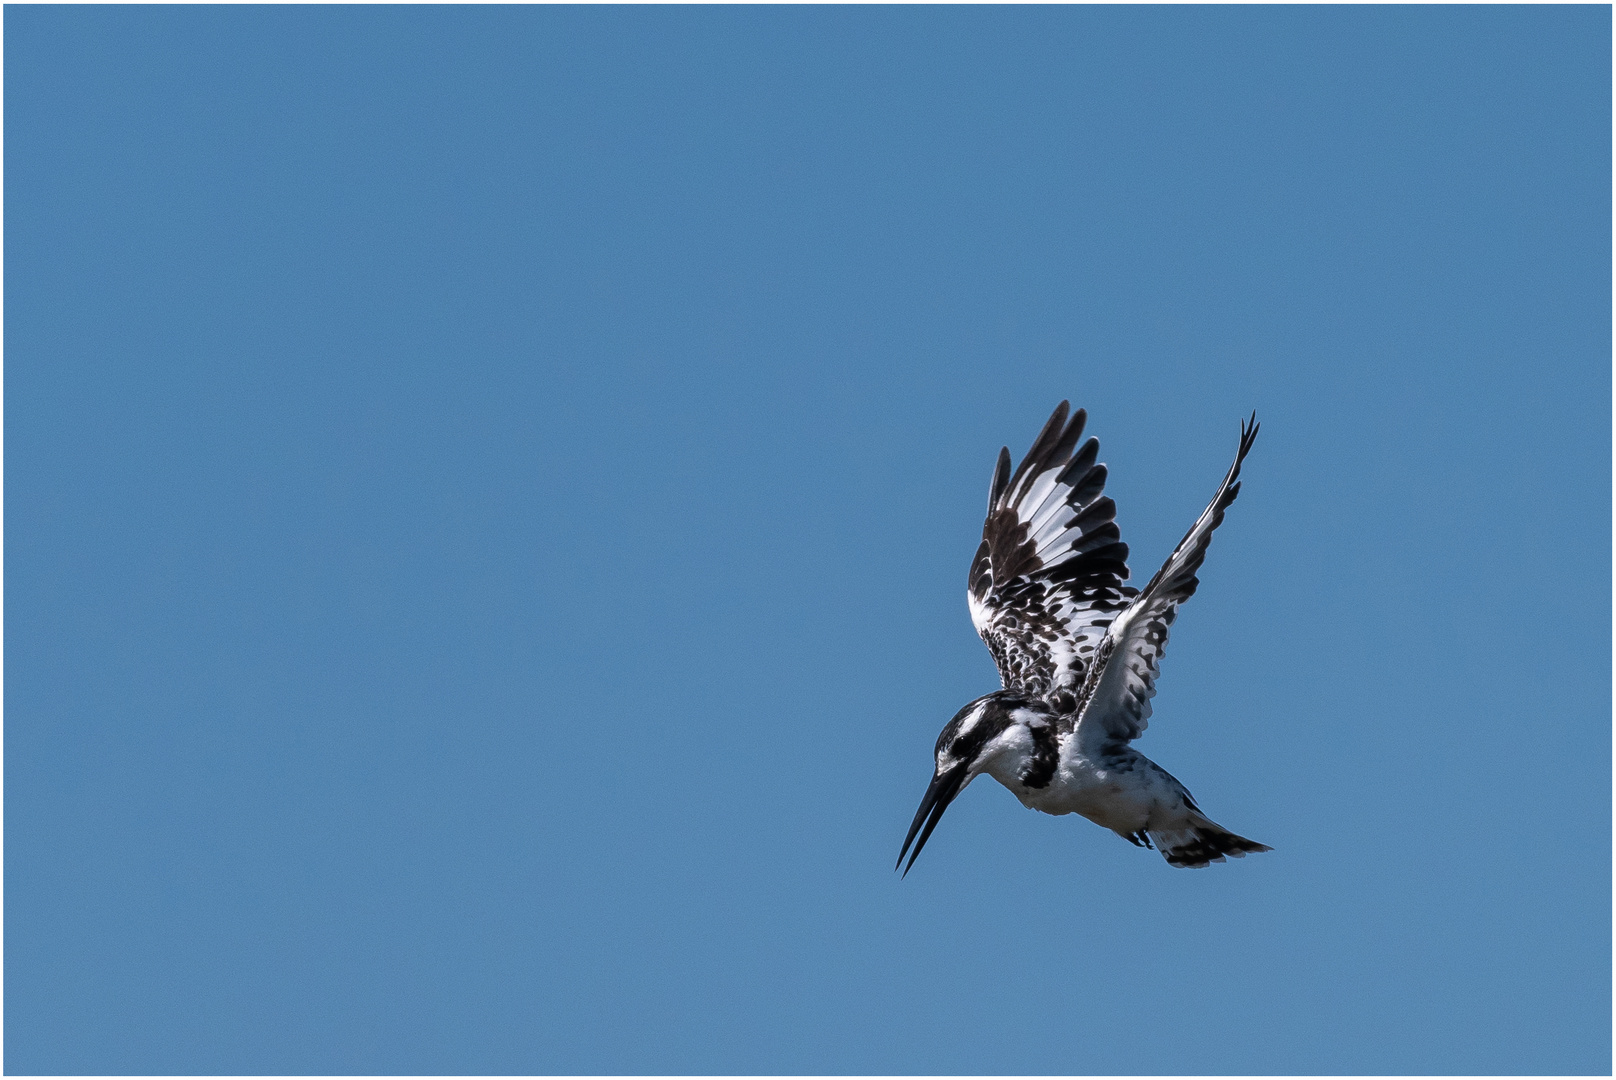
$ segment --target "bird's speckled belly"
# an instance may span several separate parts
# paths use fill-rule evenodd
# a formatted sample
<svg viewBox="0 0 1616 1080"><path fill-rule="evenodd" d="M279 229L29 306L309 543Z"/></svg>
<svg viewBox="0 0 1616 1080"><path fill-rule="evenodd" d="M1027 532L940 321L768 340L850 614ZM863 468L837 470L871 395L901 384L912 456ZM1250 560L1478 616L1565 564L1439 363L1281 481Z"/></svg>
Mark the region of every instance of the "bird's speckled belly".
<svg viewBox="0 0 1616 1080"><path fill-rule="evenodd" d="M1023 789L1016 792L1022 803L1030 808L1054 815L1078 814L1106 828L1125 833L1132 833L1144 827L1157 800L1150 773L1133 766L1131 761L1096 763L1081 758L1063 764L1050 784L1043 789Z"/></svg>

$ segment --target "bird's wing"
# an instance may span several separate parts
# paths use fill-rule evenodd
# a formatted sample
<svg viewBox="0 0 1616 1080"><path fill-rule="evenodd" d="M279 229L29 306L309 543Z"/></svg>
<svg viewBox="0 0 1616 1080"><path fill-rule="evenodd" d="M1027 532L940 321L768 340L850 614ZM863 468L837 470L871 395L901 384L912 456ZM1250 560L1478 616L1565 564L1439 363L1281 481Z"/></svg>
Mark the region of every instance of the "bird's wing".
<svg viewBox="0 0 1616 1080"><path fill-rule="evenodd" d="M1080 747L1136 739L1147 726L1160 661L1179 605L1195 593L1198 583L1196 572L1202 564L1213 533L1238 494L1240 468L1256 437L1258 428L1254 413L1249 423L1243 423L1237 456L1213 499L1153 579L1109 625L1101 650L1093 685L1084 687L1082 710L1077 727Z"/></svg>
<svg viewBox="0 0 1616 1080"><path fill-rule="evenodd" d="M992 653L1005 687L1042 696L1058 709L1073 709L1094 655L1114 614L1127 604L1127 546L1120 541L1113 500L1103 496L1107 467L1096 463L1099 443L1094 438L1077 447L1087 415L1081 409L1068 420L1069 403L1062 401L1012 476L1008 449L1001 450L993 478L983 539L969 571L968 601L974 625Z"/></svg>

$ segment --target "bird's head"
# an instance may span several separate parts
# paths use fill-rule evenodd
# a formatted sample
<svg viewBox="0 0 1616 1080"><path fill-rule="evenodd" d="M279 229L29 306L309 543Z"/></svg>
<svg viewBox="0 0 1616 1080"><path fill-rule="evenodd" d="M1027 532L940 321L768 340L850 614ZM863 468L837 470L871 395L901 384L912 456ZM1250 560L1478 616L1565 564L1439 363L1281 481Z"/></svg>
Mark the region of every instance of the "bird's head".
<svg viewBox="0 0 1616 1080"><path fill-rule="evenodd" d="M915 816L899 856L898 865L909 855L909 865L902 871L906 875L950 803L979 774L988 770L1003 780L1022 771L1023 764L1036 752L1031 727L1042 722L1045 714L1013 691L999 691L969 703L944 727L936 743L934 775Z"/></svg>

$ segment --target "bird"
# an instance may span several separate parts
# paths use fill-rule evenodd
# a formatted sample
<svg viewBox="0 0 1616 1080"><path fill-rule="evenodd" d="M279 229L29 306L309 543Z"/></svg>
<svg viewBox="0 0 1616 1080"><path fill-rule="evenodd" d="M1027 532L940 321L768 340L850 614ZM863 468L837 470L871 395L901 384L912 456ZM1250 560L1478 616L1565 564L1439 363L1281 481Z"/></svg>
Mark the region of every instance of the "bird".
<svg viewBox="0 0 1616 1080"><path fill-rule="evenodd" d="M1214 532L1239 493L1241 467L1259 432L1255 412L1242 424L1236 457L1209 504L1143 590L1123 584L1130 576L1113 500L1103 494L1108 466L1098 462L1099 441L1092 437L1079 446L1088 415L1062 400L1012 474L1009 448L1001 448L993 473L982 539L969 570L967 599L972 622L994 658L1003 687L967 704L944 727L935 745L935 770L897 859L905 878L947 808L976 777L985 773L1011 791L1026 807L1053 815L1077 813L1142 848L1155 849L1174 867L1197 868L1273 849L1229 831L1207 817L1183 783L1129 745L1146 730L1161 659L1180 605L1196 591L1199 571Z"/></svg>

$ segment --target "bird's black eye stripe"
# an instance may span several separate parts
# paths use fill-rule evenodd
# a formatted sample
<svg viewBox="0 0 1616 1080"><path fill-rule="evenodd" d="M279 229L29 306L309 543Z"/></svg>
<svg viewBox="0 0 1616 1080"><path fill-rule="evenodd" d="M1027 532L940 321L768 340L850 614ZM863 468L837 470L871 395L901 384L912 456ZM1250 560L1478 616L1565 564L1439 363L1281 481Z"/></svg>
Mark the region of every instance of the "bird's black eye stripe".
<svg viewBox="0 0 1616 1080"><path fill-rule="evenodd" d="M954 759L968 762L974 759L985 745L1008 728L1012 723L1010 713L1013 709L1025 706L1026 702L1018 697L997 696L985 702L975 702L961 710L945 727L939 737L935 750L939 755L946 750ZM983 708L983 715L961 735L961 729L970 715L979 708Z"/></svg>
<svg viewBox="0 0 1616 1080"><path fill-rule="evenodd" d="M1005 730L1009 725L1009 717L988 715L984 717L969 731L956 742L951 749L953 756L960 760L969 761L974 760L985 744Z"/></svg>

